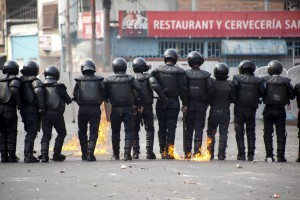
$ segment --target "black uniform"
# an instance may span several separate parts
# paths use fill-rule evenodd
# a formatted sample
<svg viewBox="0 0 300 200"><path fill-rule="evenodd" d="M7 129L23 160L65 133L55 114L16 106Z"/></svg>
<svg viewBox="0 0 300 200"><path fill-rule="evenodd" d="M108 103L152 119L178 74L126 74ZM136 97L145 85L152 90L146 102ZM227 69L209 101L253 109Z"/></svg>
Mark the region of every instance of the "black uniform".
<svg viewBox="0 0 300 200"><path fill-rule="evenodd" d="M293 99L293 88L290 83L290 79L285 77L277 76L267 76L262 78L265 84L266 92L265 96L263 100L266 105L263 112L264 124L264 139L266 151L266 158L270 158L273 159L273 139L272 141L274 131L273 126L275 123L277 138L277 158L279 162L287 162L284 156L285 152L286 138L286 126L285 122L286 118L286 113L285 106L289 103L289 99Z"/></svg>
<svg viewBox="0 0 300 200"><path fill-rule="evenodd" d="M52 135L52 128L54 127L58 135L55 140L55 143L53 151L54 152L53 157L53 161L61 161L65 160L65 156L61 154L61 151L63 146L64 140L67 134L64 117L63 115L65 110L65 104L70 104L72 101L66 90L66 86L62 83L58 83L56 78L52 76L47 75L47 71L52 70L49 66L45 71L45 80L43 83L45 90L45 95L46 109L45 113L42 118L42 124L43 136L41 142L41 146L42 162L48 162L49 160L48 151L49 153L49 143L51 139Z"/></svg>
<svg viewBox="0 0 300 200"><path fill-rule="evenodd" d="M247 156L249 161L252 161L254 158L255 144L256 136L255 132L256 120L256 111L260 102L260 98L262 98L264 94L264 90L263 86L262 81L259 77L254 76L255 65L249 61L244 62L243 60L242 66L246 66L246 70L240 70L242 74L235 75L233 79L233 85L235 86L237 94L236 95L237 97L234 108L234 122L236 134L236 138L238 150L237 160L245 160L245 150L244 137L245 131L247 136L247 142L248 152ZM247 66L248 64L254 67L249 69L249 72ZM245 124L246 126L246 132L245 129Z"/></svg>
<svg viewBox="0 0 300 200"><path fill-rule="evenodd" d="M120 151L120 135L121 123L124 122L125 132L124 160L132 160L131 153L133 135L132 126L133 107L134 99L134 89L137 93L137 99L140 99L140 105L143 105L144 100L144 96L143 92L142 87L134 77L126 74L127 65L125 60L121 58L116 58L112 64L115 75L109 77L105 79L105 89L106 99L110 99L109 100L112 106L111 116L110 114L112 133L112 141L113 155L114 159L118 160Z"/></svg>
<svg viewBox="0 0 300 200"><path fill-rule="evenodd" d="M39 160L33 155L34 143L37 133L40 129L41 121L41 114L43 114L45 110L44 91L42 83L37 77L39 69L37 64L31 60L25 65L21 71L23 75L20 78L22 84L20 92L23 105L21 112L22 120L24 124L24 128L26 132L24 148L24 162L26 163L39 162Z"/></svg>
<svg viewBox="0 0 300 200"><path fill-rule="evenodd" d="M101 111L100 106L104 99L104 88L103 77L94 75L95 69L93 63L89 63L92 61L86 61L83 66L82 71L84 75L75 79L76 83L73 93L75 102L76 101L79 106L78 117L78 126L79 130L78 133L81 147L82 155L82 160L95 161L96 159L94 153L95 148L98 137L98 130L100 122L101 116ZM88 122L90 125L90 134L88 140L87 134Z"/></svg>
<svg viewBox="0 0 300 200"><path fill-rule="evenodd" d="M209 72L201 70L199 66L186 71L187 83L187 94L188 104L187 102L188 109L186 113L186 117L185 121L186 125L186 133L185 140L186 138L185 149L185 153L186 155L191 152L193 137L193 133L195 130L194 141L194 155L201 153L202 140L203 136L203 130L205 126L206 112L210 100L214 90L213 81L211 77Z"/></svg>
<svg viewBox="0 0 300 200"><path fill-rule="evenodd" d="M294 93L297 98L296 97L297 101L297 103L299 110L300 108L300 83L297 83L294 88ZM297 126L299 130L298 132L299 144L299 150L297 162L300 162L300 111L298 111L298 124Z"/></svg>
<svg viewBox="0 0 300 200"><path fill-rule="evenodd" d="M13 61L8 61L5 65L3 70L4 76L0 78L0 144L1 158L1 162L18 162L18 159L16 155L17 130L17 124L18 120L16 108L20 109L22 105L21 103L19 91L20 85L20 81L17 75L19 70L19 66ZM12 71L8 70L7 67L9 68L10 64L14 64L14 70Z"/></svg>
<svg viewBox="0 0 300 200"><path fill-rule="evenodd" d="M230 103L234 102L236 98L236 92L231 82L227 81L229 69L225 63L219 63L215 65L214 74L216 78L213 82L214 88L214 92L210 102L210 110L208 119L208 123L207 136L211 139L211 143L208 145L208 149L211 155L212 160L214 156L215 134L216 136L218 125L219 127L219 134L220 134L219 138L218 159L223 161L226 157L226 151L228 135L228 130L230 119Z"/></svg>
<svg viewBox="0 0 300 200"><path fill-rule="evenodd" d="M150 74L144 73L136 73L135 75L135 79L139 82L143 89L144 97L145 101L143 106L142 104L143 110L142 114L137 109L141 106L138 101L135 101L134 105L133 122L133 157L138 156L140 153L139 136L140 126L143 125L145 126L146 134L146 142L147 158L150 159L150 158L154 159L155 155L153 152L154 136L154 120L152 104L153 104L153 92L150 86L149 80L150 76Z"/></svg>

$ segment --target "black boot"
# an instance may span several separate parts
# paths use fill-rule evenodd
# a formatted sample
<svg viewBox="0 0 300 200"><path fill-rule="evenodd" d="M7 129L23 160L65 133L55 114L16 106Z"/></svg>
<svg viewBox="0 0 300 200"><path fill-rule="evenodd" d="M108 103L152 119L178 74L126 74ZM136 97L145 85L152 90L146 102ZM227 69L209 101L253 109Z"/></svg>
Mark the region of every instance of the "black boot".
<svg viewBox="0 0 300 200"><path fill-rule="evenodd" d="M219 143L218 156L218 160L225 160L226 158L226 150L227 142L225 141L221 141L220 139Z"/></svg>
<svg viewBox="0 0 300 200"><path fill-rule="evenodd" d="M130 140L125 140L124 153L124 161L131 160L132 160L131 153L132 141Z"/></svg>
<svg viewBox="0 0 300 200"><path fill-rule="evenodd" d="M1 163L7 163L9 160L8 156L8 152L7 143L3 142L2 141L0 145L1 157Z"/></svg>
<svg viewBox="0 0 300 200"><path fill-rule="evenodd" d="M94 152L96 144L96 142L90 142L88 143L87 156L87 161L96 161L96 156L95 158Z"/></svg>
<svg viewBox="0 0 300 200"><path fill-rule="evenodd" d="M19 159L16 155L16 144L14 143L12 144L8 144L9 160L9 162L14 163L19 161Z"/></svg>
<svg viewBox="0 0 300 200"><path fill-rule="evenodd" d="M61 155L61 151L63 146L63 141L57 140L56 139L55 143L53 151L54 151L53 158L52 160L54 161L58 161L61 162L65 160L66 158L66 156L62 154Z"/></svg>
<svg viewBox="0 0 300 200"><path fill-rule="evenodd" d="M87 141L80 141L80 143L82 155L81 158L82 156L82 160L86 161L87 159L87 151L88 145Z"/></svg>
<svg viewBox="0 0 300 200"><path fill-rule="evenodd" d="M174 150L175 150L174 143L172 142L168 142L166 145L166 159L175 159L174 154L175 153Z"/></svg>
<svg viewBox="0 0 300 200"><path fill-rule="evenodd" d="M245 147L244 140L237 140L238 151L237 160L245 161L246 160L245 155Z"/></svg>
<svg viewBox="0 0 300 200"><path fill-rule="evenodd" d="M153 139L146 139L146 148L147 152L146 159L156 159L156 156L154 152L153 151L153 143L154 143Z"/></svg>
<svg viewBox="0 0 300 200"><path fill-rule="evenodd" d="M266 155L265 161L272 162L274 162L275 161L273 151L273 141L265 141L265 145Z"/></svg>
<svg viewBox="0 0 300 200"><path fill-rule="evenodd" d="M113 154L112 159L116 160L120 160L120 146L119 142L113 142L112 145L113 150Z"/></svg>
<svg viewBox="0 0 300 200"><path fill-rule="evenodd" d="M49 142L45 142L41 143L41 156L39 157L42 163L46 163L49 162Z"/></svg>
<svg viewBox="0 0 300 200"><path fill-rule="evenodd" d="M194 155L199 154L201 153L202 141L203 140L197 140L199 139L196 140L195 138L194 143Z"/></svg>
<svg viewBox="0 0 300 200"><path fill-rule="evenodd" d="M161 159L166 159L167 154L166 153L166 149L167 151L166 146L166 135L163 135L159 130L158 132L158 136L160 149Z"/></svg>
<svg viewBox="0 0 300 200"><path fill-rule="evenodd" d="M248 153L247 155L248 161L252 161L254 160L255 146L255 140L249 140L247 141L248 145Z"/></svg>
<svg viewBox="0 0 300 200"><path fill-rule="evenodd" d="M212 141L208 144L207 149L209 152L211 156L211 158L209 159L213 160L214 158L215 143L215 137L211 136L208 136L208 140L209 139Z"/></svg>
<svg viewBox="0 0 300 200"><path fill-rule="evenodd" d="M185 150L184 148L185 154L185 160L190 160L192 156L191 149L192 149L191 145L192 147L192 141L188 139L186 139L185 144Z"/></svg>
<svg viewBox="0 0 300 200"><path fill-rule="evenodd" d="M139 139L135 139L133 142L133 147L132 145L133 149L133 157L132 155L133 159L139 159L140 149L139 143Z"/></svg>
<svg viewBox="0 0 300 200"><path fill-rule="evenodd" d="M31 143L25 143L24 152L24 163L36 163L40 161L33 155L33 144Z"/></svg>
<svg viewBox="0 0 300 200"><path fill-rule="evenodd" d="M280 162L287 162L286 158L285 157L285 141L282 142L282 141L278 142L277 143L277 161Z"/></svg>

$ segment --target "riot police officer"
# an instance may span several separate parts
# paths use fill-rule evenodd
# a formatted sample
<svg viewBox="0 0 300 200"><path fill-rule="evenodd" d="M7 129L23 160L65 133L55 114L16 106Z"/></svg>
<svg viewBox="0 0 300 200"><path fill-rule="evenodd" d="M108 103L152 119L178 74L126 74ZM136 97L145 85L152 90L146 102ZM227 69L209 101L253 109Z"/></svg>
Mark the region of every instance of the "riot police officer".
<svg viewBox="0 0 300 200"><path fill-rule="evenodd" d="M56 129L57 134L53 151L54 152L52 161L64 161L66 157L65 155L61 154L61 151L63 146L64 140L67 134L64 118L63 114L65 110L65 104L69 104L72 102L71 97L67 94L66 87L63 83L58 83L59 78L60 74L56 66L49 66L44 70L45 80L43 83L45 94L46 111L42 118L42 124L43 136L41 142L41 162L49 162L49 143L51 139L52 133L52 126Z"/></svg>
<svg viewBox="0 0 300 200"><path fill-rule="evenodd" d="M174 49L167 49L164 53L164 59L165 65L160 66L153 70L151 74L154 77L151 80L151 86L154 91L158 94L159 98L156 104L156 114L158 118L158 124L159 126L158 135L161 157L163 158L174 159L174 155L168 153L169 148L173 148L175 141L176 126L180 109L180 103L178 97L180 96L182 103L182 111L186 112L187 108L186 85L186 78L185 71L181 68L176 65L178 57L178 52Z"/></svg>
<svg viewBox="0 0 300 200"><path fill-rule="evenodd" d="M238 68L240 74L233 76L233 84L236 89L236 94L237 98L235 102L234 111L234 124L235 128L238 151L237 160L246 160L245 155L245 146L244 142L245 126L246 125L247 144L248 150L247 155L248 161L253 161L254 157L255 145L256 136L255 131L256 121L255 114L256 116L256 111L260 102L260 98L262 98L264 94L264 89L261 78L254 76L254 72L256 68L255 64L252 61L244 60L239 64Z"/></svg>
<svg viewBox="0 0 300 200"><path fill-rule="evenodd" d="M277 162L286 162L285 154L286 136L286 128L285 124L286 116L285 106L291 102L289 100L294 98L293 89L290 83L290 79L285 77L281 77L280 74L282 73L283 67L280 61L276 60L272 60L272 61L268 63L268 67L267 69L269 76L263 77L266 92L263 101L266 105L263 112L264 128L264 140L266 152L266 160L271 159L271 161L274 161L273 154L273 131L274 133L273 125L277 126L276 127L277 141Z"/></svg>
<svg viewBox="0 0 300 200"><path fill-rule="evenodd" d="M297 103L299 110L300 108L300 83L297 83L294 88L294 93L297 98ZM299 130L298 131L299 144L299 148L298 157L296 161L299 162L300 162L300 110L298 113L298 122L297 126Z"/></svg>
<svg viewBox="0 0 300 200"><path fill-rule="evenodd" d="M21 82L17 76L19 72L19 65L14 61L10 60L5 63L3 67L3 72L4 76L0 78L0 141L1 161L2 163L9 162L18 162L19 159L16 155L17 131L17 126L18 118L16 109L20 109L22 105L19 90Z"/></svg>
<svg viewBox="0 0 300 200"><path fill-rule="evenodd" d="M226 160L226 151L228 135L228 130L230 119L230 113L229 106L230 108L230 103L234 102L236 98L235 89L231 83L231 82L227 81L229 71L229 67L224 63L217 63L214 67L214 75L216 79L213 82L214 87L214 91L210 105L210 110L208 119L208 123L207 136L211 139L211 143L208 145L208 149L211 155L212 160L214 157L215 134L216 136L218 125L219 127L219 139L218 156L218 160Z"/></svg>
<svg viewBox="0 0 300 200"><path fill-rule="evenodd" d="M144 59L140 57L133 59L132 66L135 73L135 79L139 82L143 89L144 96L145 102L144 100L143 110L141 113L140 108L141 106L137 100L134 104L133 125L133 158L138 160L140 152L139 137L140 125L145 126L146 134L146 146L147 154L146 159L156 159L156 156L153 151L154 137L154 121L152 103L153 105L153 92L151 88L149 80L150 74L146 73L149 69L149 67Z"/></svg>
<svg viewBox="0 0 300 200"><path fill-rule="evenodd" d="M80 143L82 154L82 160L93 161L97 161L94 153L95 148L98 137L98 130L101 117L101 111L100 106L104 99L104 88L103 77L94 75L96 68L94 62L91 60L85 60L81 67L81 71L83 75L75 79L76 83L73 93L75 102L76 101L79 106L78 117L78 125L79 131L78 131ZM87 134L87 130L88 122L90 125L90 134L88 140Z"/></svg>
<svg viewBox="0 0 300 200"><path fill-rule="evenodd" d="M124 122L125 132L124 159L125 161L132 160L131 154L132 142L133 133L131 125L133 112L134 94L135 89L137 93L138 104L143 106L144 100L144 96L143 92L142 87L134 77L127 74L126 75L127 65L126 61L122 58L115 58L112 63L112 67L115 74L105 79L105 90L106 98L111 102L112 108L110 118L111 120L112 138L113 158L116 160L120 159L119 155L120 151L120 135L121 123ZM143 110L142 106L140 109Z"/></svg>
<svg viewBox="0 0 300 200"><path fill-rule="evenodd" d="M191 152L193 137L193 133L195 130L194 141L194 155L196 156L201 154L201 150L203 134L203 130L205 126L206 112L210 100L214 89L213 85L213 81L209 72L200 69L200 66L204 63L204 59L200 53L196 51L193 51L188 54L187 58L188 64L192 68L186 71L187 83L187 96L188 104L187 102L188 109L186 113L185 122L186 131L185 142L185 159L191 159Z"/></svg>
<svg viewBox="0 0 300 200"><path fill-rule="evenodd" d="M36 76L39 74L39 65L33 61L28 61L24 66L20 73L24 74L20 78L22 84L21 91L20 90L23 104L23 108L21 110L21 114L25 129L26 132L24 148L24 162L29 163L40 162L33 154L34 142L38 132L40 128L41 120L41 116L45 111L44 91L42 83Z"/></svg>

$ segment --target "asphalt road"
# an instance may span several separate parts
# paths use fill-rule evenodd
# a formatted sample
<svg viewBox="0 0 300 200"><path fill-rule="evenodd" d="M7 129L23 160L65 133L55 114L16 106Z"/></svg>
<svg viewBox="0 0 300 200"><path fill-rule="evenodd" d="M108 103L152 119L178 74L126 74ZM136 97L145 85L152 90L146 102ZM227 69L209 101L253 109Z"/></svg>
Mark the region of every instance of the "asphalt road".
<svg viewBox="0 0 300 200"><path fill-rule="evenodd" d="M257 148L254 162L242 161L236 161L237 152L233 124L230 124L227 154L227 159L223 161L214 160L207 162L202 162L178 160L145 160L145 132L141 131L141 152L140 159L129 162L111 160L111 150L105 155L97 155L97 162L83 162L80 157L74 155L70 151L64 153L69 155L65 162L57 162L29 164L23 163L23 142L25 134L21 122L19 124L19 130L17 152L21 162L12 164L0 164L0 200L11 199L22 200L45 199L49 200L58 199L86 199L90 200L97 199L190 199L213 200L263 200L276 198L281 199L300 199L300 163L295 163L298 147L297 128L294 124L287 126L288 137L286 151L287 163L269 163L264 161L263 127L261 121L257 120ZM182 121L179 119L175 145L178 153L182 156ZM66 119L68 134L66 143L77 133L77 125L72 123L69 115ZM36 142L36 149L39 155L41 134L40 132ZM155 152L158 156L159 151L156 133ZM122 134L121 148L124 142L124 134ZM54 137L57 135L54 130Z"/></svg>

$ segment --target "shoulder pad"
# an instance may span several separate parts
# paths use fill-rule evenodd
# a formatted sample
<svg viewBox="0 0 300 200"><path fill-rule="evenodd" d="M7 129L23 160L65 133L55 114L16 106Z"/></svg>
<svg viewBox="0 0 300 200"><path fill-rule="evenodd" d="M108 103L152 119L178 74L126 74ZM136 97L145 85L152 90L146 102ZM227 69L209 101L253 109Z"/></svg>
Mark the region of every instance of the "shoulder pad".
<svg viewBox="0 0 300 200"><path fill-rule="evenodd" d="M25 82L29 81L38 80L38 78L34 76L21 76L20 78L21 82Z"/></svg>
<svg viewBox="0 0 300 200"><path fill-rule="evenodd" d="M81 76L76 78L75 77L75 81L88 81L86 80L95 81L102 81L104 78L100 76Z"/></svg>
<svg viewBox="0 0 300 200"><path fill-rule="evenodd" d="M104 80L106 81L104 82L119 83L125 82L129 82L135 79L134 78L134 77L130 75L124 74L125 75L121 74L123 75L116 75L110 76Z"/></svg>
<svg viewBox="0 0 300 200"><path fill-rule="evenodd" d="M258 77L249 75L241 74L237 74L239 75L234 75L234 78L239 82L251 84L255 84L262 83L262 79Z"/></svg>
<svg viewBox="0 0 300 200"><path fill-rule="evenodd" d="M42 87L43 86L42 82L38 79L37 79L33 81L32 84L33 88Z"/></svg>
<svg viewBox="0 0 300 200"><path fill-rule="evenodd" d="M181 68L176 65L161 65L163 66L159 66L156 70L160 72L166 73L179 74L185 74L185 71Z"/></svg>
<svg viewBox="0 0 300 200"><path fill-rule="evenodd" d="M274 76L270 76L263 79L266 83L277 85L282 85L290 83L291 79L287 78L288 77Z"/></svg>
<svg viewBox="0 0 300 200"><path fill-rule="evenodd" d="M141 81L145 80L150 78L150 74L146 74L138 73L139 74L135 74L135 79Z"/></svg>
<svg viewBox="0 0 300 200"><path fill-rule="evenodd" d="M9 82L9 87L13 87L18 88L20 87L21 83L19 79L14 79Z"/></svg>

